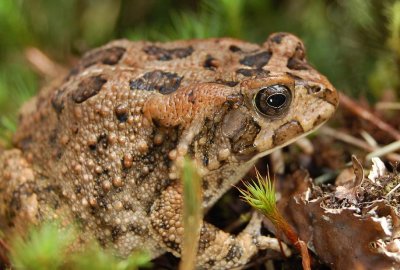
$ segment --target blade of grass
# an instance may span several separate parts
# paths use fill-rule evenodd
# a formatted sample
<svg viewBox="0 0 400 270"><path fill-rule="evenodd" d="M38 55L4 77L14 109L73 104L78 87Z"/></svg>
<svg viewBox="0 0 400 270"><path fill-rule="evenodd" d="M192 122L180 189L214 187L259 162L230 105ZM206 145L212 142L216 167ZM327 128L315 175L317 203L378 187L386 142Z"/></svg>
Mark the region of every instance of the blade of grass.
<svg viewBox="0 0 400 270"><path fill-rule="evenodd" d="M201 204L202 200L201 195L201 177L197 171L195 162L185 158L182 177L183 183L184 200L183 215L184 233L183 240L182 257L179 269L182 270L188 270L195 269L195 262L200 234L200 231L202 223L202 211Z"/></svg>

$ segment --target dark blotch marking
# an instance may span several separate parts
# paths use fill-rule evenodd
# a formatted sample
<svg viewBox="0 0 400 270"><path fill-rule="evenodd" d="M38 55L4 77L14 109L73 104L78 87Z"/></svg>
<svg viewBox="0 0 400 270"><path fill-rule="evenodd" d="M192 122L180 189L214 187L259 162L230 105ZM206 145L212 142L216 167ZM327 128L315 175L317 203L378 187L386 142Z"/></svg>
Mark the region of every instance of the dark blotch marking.
<svg viewBox="0 0 400 270"><path fill-rule="evenodd" d="M198 249L199 254L200 254L210 246L216 243L215 242L217 232L216 228L209 224L204 224L201 229L200 232L200 237Z"/></svg>
<svg viewBox="0 0 400 270"><path fill-rule="evenodd" d="M206 60L204 62L203 67L210 70L216 70L218 68L217 59L211 56L212 55L207 55Z"/></svg>
<svg viewBox="0 0 400 270"><path fill-rule="evenodd" d="M296 137L304 132L303 128L299 122L295 120L286 123L279 127L275 132L273 136L273 142L274 146L282 145L283 144L291 139L295 138Z"/></svg>
<svg viewBox="0 0 400 270"><path fill-rule="evenodd" d="M224 178L220 177L218 177L217 180L217 187L218 189L222 187L222 185L224 182ZM233 176L234 172L232 172L232 174Z"/></svg>
<svg viewBox="0 0 400 270"><path fill-rule="evenodd" d="M321 115L318 115L318 116L314 122L313 125L313 127L317 127L318 126L327 120L323 118L322 119Z"/></svg>
<svg viewBox="0 0 400 270"><path fill-rule="evenodd" d="M225 85L231 87L237 86L236 85L240 82L234 81L227 81L220 79L219 79L214 82L220 84Z"/></svg>
<svg viewBox="0 0 400 270"><path fill-rule="evenodd" d="M184 48L166 49L161 47L155 46L149 46L143 49L143 51L149 55L155 56L158 60L162 61L166 61L178 58L179 59L181 59L190 56L193 52L194 50L192 46L191 46Z"/></svg>
<svg viewBox="0 0 400 270"><path fill-rule="evenodd" d="M101 50L97 50L86 55L81 61L81 65L85 67L85 68L98 63L109 65L114 65L118 63L123 56L126 51L126 49L122 47L111 47L113 48L109 48Z"/></svg>
<svg viewBox="0 0 400 270"><path fill-rule="evenodd" d="M171 249L179 253L181 252L181 249L179 244L173 241L168 240L164 239L164 244Z"/></svg>
<svg viewBox="0 0 400 270"><path fill-rule="evenodd" d="M91 151L95 151L97 149L97 145L95 144L91 144L90 143L89 148Z"/></svg>
<svg viewBox="0 0 400 270"><path fill-rule="evenodd" d="M134 224L129 224L128 227L128 231L134 232L137 235L144 235L148 233L148 229L146 228L142 228L142 226Z"/></svg>
<svg viewBox="0 0 400 270"><path fill-rule="evenodd" d="M51 104L53 108L57 114L60 114L64 108L64 101L63 97L64 95L65 89L57 89L53 95L51 99Z"/></svg>
<svg viewBox="0 0 400 270"><path fill-rule="evenodd" d="M176 73L172 73L156 70L157 71L148 72L138 79L130 81L130 90L145 90L149 91L156 90L165 95L173 92L178 89L183 78Z"/></svg>
<svg viewBox="0 0 400 270"><path fill-rule="evenodd" d="M209 182L205 180L204 180L200 183L202 183L202 188L203 192L209 188Z"/></svg>
<svg viewBox="0 0 400 270"><path fill-rule="evenodd" d="M284 36L285 38L286 34L287 33L279 33L274 35L273 35L270 40L275 43L280 44Z"/></svg>
<svg viewBox="0 0 400 270"><path fill-rule="evenodd" d="M49 144L54 147L56 146L58 134L58 128L56 128L54 129L50 132L48 139L49 139Z"/></svg>
<svg viewBox="0 0 400 270"><path fill-rule="evenodd" d="M106 134L102 133L97 139L97 144L103 147L103 149L107 149L108 145L108 139Z"/></svg>
<svg viewBox="0 0 400 270"><path fill-rule="evenodd" d="M216 261L211 259L212 260L206 261L208 262L204 263L210 267L214 266Z"/></svg>
<svg viewBox="0 0 400 270"><path fill-rule="evenodd" d="M62 158L63 154L63 150L62 150L59 148L57 148L55 153L54 155L56 159L56 160L60 160Z"/></svg>
<svg viewBox="0 0 400 270"><path fill-rule="evenodd" d="M208 195L204 195L203 199L205 203L206 203L210 202L213 197L214 196Z"/></svg>
<svg viewBox="0 0 400 270"><path fill-rule="evenodd" d="M271 57L271 52L265 51L255 54L249 55L240 60L240 63L247 66L254 67L258 69L260 69L267 64Z"/></svg>
<svg viewBox="0 0 400 270"><path fill-rule="evenodd" d="M230 261L235 258L240 258L242 256L243 252L242 248L239 246L235 244L232 244L230 247L228 252L224 259L227 261Z"/></svg>
<svg viewBox="0 0 400 270"><path fill-rule="evenodd" d="M96 199L98 203L98 207L99 205L101 208L106 209L108 205L108 203L107 198L103 195L105 194L100 194ZM93 209L94 210L96 207L93 208Z"/></svg>
<svg viewBox="0 0 400 270"><path fill-rule="evenodd" d="M80 194L82 190L82 186L80 185L74 185L74 190L76 194Z"/></svg>
<svg viewBox="0 0 400 270"><path fill-rule="evenodd" d="M208 166L209 162L209 160L208 153L206 152L203 157L202 162L204 166Z"/></svg>
<svg viewBox="0 0 400 270"><path fill-rule="evenodd" d="M128 108L126 104L121 104L117 106L114 111L115 111L115 114L118 120L118 121L122 123L127 121L128 117Z"/></svg>
<svg viewBox="0 0 400 270"><path fill-rule="evenodd" d="M114 242L118 239L121 234L121 232L122 232L120 227L118 226L114 226L111 231L112 241Z"/></svg>
<svg viewBox="0 0 400 270"><path fill-rule="evenodd" d="M270 72L271 71L260 69L239 69L235 71L237 72L235 73L240 74L246 77L266 77Z"/></svg>
<svg viewBox="0 0 400 270"><path fill-rule="evenodd" d="M23 151L27 151L30 147L31 142L32 144L33 139L31 135L30 135L26 137L25 137L18 142L18 147L22 149Z"/></svg>
<svg viewBox="0 0 400 270"><path fill-rule="evenodd" d="M287 66L289 69L296 70L307 70L309 69L309 65L305 62L297 58L293 57L292 57L288 59Z"/></svg>
<svg viewBox="0 0 400 270"><path fill-rule="evenodd" d="M188 97L188 101L192 103L193 105L196 101L196 98L192 89L187 95Z"/></svg>
<svg viewBox="0 0 400 270"><path fill-rule="evenodd" d="M230 47L229 45L229 50L232 52L242 52L242 49L237 46L233 45L231 45Z"/></svg>
<svg viewBox="0 0 400 270"><path fill-rule="evenodd" d="M96 75L98 76L94 76L87 78L83 79L79 84L77 89L72 93L72 97L73 101L77 103L81 103L85 101L91 97L96 95L101 89L103 85L108 81L100 75Z"/></svg>

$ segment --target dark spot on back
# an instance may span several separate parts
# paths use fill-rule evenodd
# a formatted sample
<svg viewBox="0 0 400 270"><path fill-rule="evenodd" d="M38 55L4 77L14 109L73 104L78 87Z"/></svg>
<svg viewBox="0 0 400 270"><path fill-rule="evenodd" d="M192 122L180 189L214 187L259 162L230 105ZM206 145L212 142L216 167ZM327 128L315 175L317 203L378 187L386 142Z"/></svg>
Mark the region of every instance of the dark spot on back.
<svg viewBox="0 0 400 270"><path fill-rule="evenodd" d="M56 146L57 139L58 135L58 128L54 128L50 133L48 138L49 140L49 144L53 146L53 147Z"/></svg>
<svg viewBox="0 0 400 270"><path fill-rule="evenodd" d="M218 177L217 180L217 188L221 188L223 183L224 183L224 178L220 177Z"/></svg>
<svg viewBox="0 0 400 270"><path fill-rule="evenodd" d="M151 45L153 46L144 47L143 51L149 55L155 56L157 60L164 61L172 60L177 58L180 59L190 56L193 52L194 50L192 46L191 46L184 48L167 49L160 47Z"/></svg>
<svg viewBox="0 0 400 270"><path fill-rule="evenodd" d="M62 151L59 147L55 149L57 150L56 151L54 155L56 159L56 160L60 160L62 158L63 154L63 149Z"/></svg>
<svg viewBox="0 0 400 270"><path fill-rule="evenodd" d="M211 56L212 55L207 55L206 60L204 62L203 67L207 69L214 70L216 70L218 67L217 59Z"/></svg>
<svg viewBox="0 0 400 270"><path fill-rule="evenodd" d="M207 166L209 163L209 159L207 151L206 154L205 152L202 160L204 166Z"/></svg>
<svg viewBox="0 0 400 270"><path fill-rule="evenodd" d="M196 99L195 95L194 94L193 90L192 90L187 94L188 98L188 101L192 103L193 104L195 103Z"/></svg>
<svg viewBox="0 0 400 270"><path fill-rule="evenodd" d="M232 52L240 52L243 50L237 46L233 45L231 45L230 47L229 45L229 50Z"/></svg>
<svg viewBox="0 0 400 270"><path fill-rule="evenodd" d="M137 235L143 235L147 233L148 233L148 228L138 225L134 224L129 224L128 227L128 231L130 231L136 234Z"/></svg>
<svg viewBox="0 0 400 270"><path fill-rule="evenodd" d="M304 60L305 58L305 50L304 45L300 42L296 45L295 52L294 51L293 57L296 58L300 60Z"/></svg>
<svg viewBox="0 0 400 270"><path fill-rule="evenodd" d="M121 232L122 232L120 227L118 226L114 226L111 231L112 241L114 242L118 239L121 234Z"/></svg>
<svg viewBox="0 0 400 270"><path fill-rule="evenodd" d="M115 109L115 114L117 118L121 123L126 121L128 117L128 106L125 104L119 104Z"/></svg>
<svg viewBox="0 0 400 270"><path fill-rule="evenodd" d="M77 89L72 93L72 99L77 103L81 103L85 101L91 97L96 95L101 89L103 85L108 81L100 75L96 75L98 76L94 76L87 78L83 79L79 84Z"/></svg>
<svg viewBox="0 0 400 270"><path fill-rule="evenodd" d="M214 260L210 259L212 260L208 260L205 264L209 266L210 268L215 265L215 260Z"/></svg>
<svg viewBox="0 0 400 270"><path fill-rule="evenodd" d="M85 55L81 61L81 65L85 67L85 68L95 64L99 63L107 65L114 65L118 63L126 51L126 49L122 47L111 47L113 48L109 48L101 50L102 49L93 51L95 52L90 52L86 55Z"/></svg>
<svg viewBox="0 0 400 270"><path fill-rule="evenodd" d="M55 113L60 114L64 108L64 102L63 95L65 91L65 89L57 89L54 93L52 99L51 97L51 102L53 109L57 112Z"/></svg>
<svg viewBox="0 0 400 270"><path fill-rule="evenodd" d="M278 33L274 35L270 38L271 41L275 43L280 44L282 40L282 38L286 36L286 33Z"/></svg>
<svg viewBox="0 0 400 270"><path fill-rule="evenodd" d="M144 90L149 91L156 90L163 94L168 94L173 92L178 89L183 78L175 73L171 73L158 70L150 72L145 74L141 77L135 80L130 80L130 90Z"/></svg>
<svg viewBox="0 0 400 270"><path fill-rule="evenodd" d="M97 139L97 142L99 146L103 147L103 149L106 149L108 146L108 139L106 134L102 133Z"/></svg>
<svg viewBox="0 0 400 270"><path fill-rule="evenodd" d="M305 62L297 58L292 57L291 59L290 57L287 63L287 67L290 69L295 70L308 70L309 68L308 64Z"/></svg>
<svg viewBox="0 0 400 270"><path fill-rule="evenodd" d="M227 81L220 79L218 79L214 82L216 83L224 85L231 87L237 86L236 85L240 82L236 81Z"/></svg>
<svg viewBox="0 0 400 270"><path fill-rule="evenodd" d="M210 202L213 197L214 196L208 195L204 195L203 199L205 203L206 203Z"/></svg>
<svg viewBox="0 0 400 270"><path fill-rule="evenodd" d="M30 145L32 142L33 141L32 136L28 135L30 136L25 137L18 142L18 147L22 149L23 151L27 151L29 149Z"/></svg>
<svg viewBox="0 0 400 270"><path fill-rule="evenodd" d="M217 233L217 229L211 225L209 224L203 224L203 225L200 231L200 238L201 240L199 241L198 252L200 253L205 251L209 246L213 244L216 238Z"/></svg>
<svg viewBox="0 0 400 270"><path fill-rule="evenodd" d="M204 180L202 181L201 182L203 192L209 188L209 182Z"/></svg>
<svg viewBox="0 0 400 270"><path fill-rule="evenodd" d="M265 51L255 54L249 55L240 60L240 63L244 65L254 67L258 69L262 68L263 66L267 64L271 57L271 52Z"/></svg>
<svg viewBox="0 0 400 270"><path fill-rule="evenodd" d="M268 70L258 69L239 69L235 71L237 72L235 73L240 74L246 77L266 77L270 72Z"/></svg>

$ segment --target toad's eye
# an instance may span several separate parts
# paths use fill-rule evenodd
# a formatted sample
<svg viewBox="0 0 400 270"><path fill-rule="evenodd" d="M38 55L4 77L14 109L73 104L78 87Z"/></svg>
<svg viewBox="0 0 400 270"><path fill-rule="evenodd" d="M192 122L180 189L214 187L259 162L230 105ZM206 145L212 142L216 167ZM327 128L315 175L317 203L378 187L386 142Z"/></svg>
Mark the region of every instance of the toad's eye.
<svg viewBox="0 0 400 270"><path fill-rule="evenodd" d="M254 97L254 104L258 112L263 115L273 117L278 117L284 114L288 109L290 105L292 97L291 92L288 87L280 84L275 84L277 85L273 85L263 88L262 87Z"/></svg>

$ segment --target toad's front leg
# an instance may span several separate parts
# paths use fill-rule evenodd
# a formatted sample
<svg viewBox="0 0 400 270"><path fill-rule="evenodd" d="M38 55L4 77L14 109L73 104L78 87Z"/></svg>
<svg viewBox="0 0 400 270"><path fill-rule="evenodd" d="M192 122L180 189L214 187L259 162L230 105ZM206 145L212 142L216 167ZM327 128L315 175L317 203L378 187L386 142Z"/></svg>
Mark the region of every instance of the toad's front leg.
<svg viewBox="0 0 400 270"><path fill-rule="evenodd" d="M258 215L254 215L252 219L245 229L236 236L225 232L206 222L203 222L200 234L198 253L196 264L199 269L230 269L234 267L240 267L249 262L252 256L262 249L273 249L279 251L279 245L276 239L260 235L261 219ZM151 210L151 222L153 233L163 247L178 257L181 253L181 246L183 238L183 231L182 212L183 206L182 187L178 184L174 184L163 191L162 195L154 204Z"/></svg>

